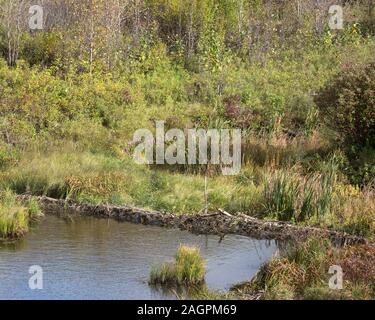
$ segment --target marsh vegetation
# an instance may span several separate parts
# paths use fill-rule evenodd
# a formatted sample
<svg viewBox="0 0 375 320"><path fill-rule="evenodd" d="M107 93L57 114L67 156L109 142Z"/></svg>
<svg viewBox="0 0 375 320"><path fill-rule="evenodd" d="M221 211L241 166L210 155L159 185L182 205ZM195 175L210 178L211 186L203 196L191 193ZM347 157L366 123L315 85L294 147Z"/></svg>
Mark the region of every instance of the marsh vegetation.
<svg viewBox="0 0 375 320"><path fill-rule="evenodd" d="M375 292L375 271L374 267L375 259L375 250L373 246L360 245L356 246L334 247L325 239L311 239L306 242L295 245L291 245L281 257L276 257L262 267L256 276L248 283L234 287L233 292L240 296L255 292L261 292L262 299L306 299L310 300L315 299L341 299L345 300L356 299L373 299ZM340 290L331 288L327 285L332 275L328 272L331 266L339 266L345 271L343 285Z"/></svg>
<svg viewBox="0 0 375 320"><path fill-rule="evenodd" d="M216 211L220 208L231 214L240 213L266 220L276 220L343 231L373 240L375 235L375 37L374 0L343 1L344 25L342 30L331 30L328 25L330 1L305 0L301 1L247 0L194 1L170 0L121 1L115 0L45 0L43 5L48 14L43 30L28 30L28 1L1 0L0 5L0 189L0 237L18 237L26 232L33 216L34 204L21 205L12 194L44 195L55 198L68 199L79 203L129 205L178 214L198 214ZM238 175L223 177L219 167L202 165L136 165L133 159L133 133L141 127L153 131L157 120L163 120L167 129L242 129L242 170ZM319 253L324 247L316 246L311 249ZM173 268L165 267L165 279Z"/></svg>
<svg viewBox="0 0 375 320"><path fill-rule="evenodd" d="M202 256L201 256L199 248L181 245L177 251L173 262L167 262L159 266L154 267L151 271L149 283L153 285L162 285L177 286L181 285L190 286L203 285L206 271L206 263Z"/></svg>
<svg viewBox="0 0 375 320"><path fill-rule="evenodd" d="M27 233L31 224L39 220L43 216L36 201L32 200L25 204L21 204L16 198L15 194L8 190L4 191L5 192L0 192L0 241L17 239Z"/></svg>

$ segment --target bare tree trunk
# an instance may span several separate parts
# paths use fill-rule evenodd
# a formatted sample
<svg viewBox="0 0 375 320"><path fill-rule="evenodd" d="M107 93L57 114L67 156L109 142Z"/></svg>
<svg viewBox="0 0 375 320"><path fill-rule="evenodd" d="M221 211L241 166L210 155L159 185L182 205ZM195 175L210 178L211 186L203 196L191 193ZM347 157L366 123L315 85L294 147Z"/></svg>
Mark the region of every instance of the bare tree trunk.
<svg viewBox="0 0 375 320"><path fill-rule="evenodd" d="M243 9L244 11L243 4L243 0L238 0L238 14L237 12L238 18L237 16L238 24L237 26L238 30L238 38L237 43L238 49L240 49L242 44L242 37L243 19Z"/></svg>
<svg viewBox="0 0 375 320"><path fill-rule="evenodd" d="M8 0L4 6L3 16L2 19L5 22L4 27L6 31L8 52L7 58L7 62L10 67L15 65L19 55L20 40L24 27L26 24L26 16L25 9L26 11L25 1L23 0L16 1L12 0Z"/></svg>
<svg viewBox="0 0 375 320"><path fill-rule="evenodd" d="M190 58L193 51L193 46L194 46L193 42L194 42L193 38L193 34L194 16L194 11L193 9L194 3L192 0L191 5L189 17L188 37L188 47L187 56L188 60Z"/></svg>
<svg viewBox="0 0 375 320"><path fill-rule="evenodd" d="M93 12L91 12L90 19L90 36L89 34L90 40L90 49L89 47L90 53L90 62L89 60L90 68L90 76L92 76L93 69L94 51L94 21Z"/></svg>
<svg viewBox="0 0 375 320"><path fill-rule="evenodd" d="M140 32L140 4L139 0L135 0L135 4L134 13L135 15L134 30L135 40L137 44L139 42Z"/></svg>

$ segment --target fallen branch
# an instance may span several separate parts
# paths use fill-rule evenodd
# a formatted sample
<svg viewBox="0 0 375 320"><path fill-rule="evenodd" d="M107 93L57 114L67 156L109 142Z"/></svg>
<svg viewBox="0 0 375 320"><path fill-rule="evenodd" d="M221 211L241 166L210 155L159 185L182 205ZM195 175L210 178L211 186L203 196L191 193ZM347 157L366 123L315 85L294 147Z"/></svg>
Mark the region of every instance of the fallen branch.
<svg viewBox="0 0 375 320"><path fill-rule="evenodd" d="M222 214L228 217L232 217L231 218L234 216L230 214L222 209L219 208L218 211Z"/></svg>

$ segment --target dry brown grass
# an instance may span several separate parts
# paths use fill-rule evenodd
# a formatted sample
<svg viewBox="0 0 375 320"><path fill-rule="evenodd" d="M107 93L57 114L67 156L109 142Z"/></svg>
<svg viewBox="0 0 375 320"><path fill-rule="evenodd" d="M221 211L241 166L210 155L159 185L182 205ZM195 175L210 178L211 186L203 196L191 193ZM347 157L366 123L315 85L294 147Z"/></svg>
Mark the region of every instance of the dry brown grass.
<svg viewBox="0 0 375 320"><path fill-rule="evenodd" d="M311 239L306 242L297 244L293 247L288 249L283 257L275 258L261 268L260 272L256 276L246 290L257 292L263 292L263 298L268 299L371 299L375 298L375 247L367 245L361 245L342 247L333 247L328 241L320 239ZM331 265L340 265L344 273L344 289L339 291L329 289L328 282L330 275L328 271Z"/></svg>
<svg viewBox="0 0 375 320"><path fill-rule="evenodd" d="M347 232L365 237L372 238L375 236L375 190L373 186L369 186L361 190L355 187L338 185L335 192L335 198L333 211L335 214L335 218L337 221L337 227Z"/></svg>
<svg viewBox="0 0 375 320"><path fill-rule="evenodd" d="M242 140L242 147L244 162L268 168L269 169L276 169L296 164L300 159L314 155L326 153L329 148L327 141L319 132L315 131L310 136L300 136L292 137L286 133L280 132L275 133L270 136L261 136L249 135Z"/></svg>

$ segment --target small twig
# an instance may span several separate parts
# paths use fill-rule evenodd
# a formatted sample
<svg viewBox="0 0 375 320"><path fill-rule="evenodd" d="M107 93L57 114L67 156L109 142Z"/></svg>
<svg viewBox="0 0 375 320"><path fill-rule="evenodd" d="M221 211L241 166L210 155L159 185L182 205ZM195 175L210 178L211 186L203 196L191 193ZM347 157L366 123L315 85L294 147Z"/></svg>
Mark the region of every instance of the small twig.
<svg viewBox="0 0 375 320"><path fill-rule="evenodd" d="M234 217L232 215L222 209L219 208L218 210L220 213L229 217Z"/></svg>

